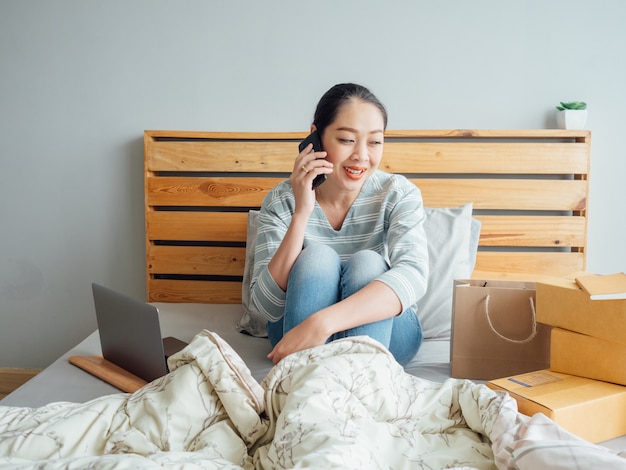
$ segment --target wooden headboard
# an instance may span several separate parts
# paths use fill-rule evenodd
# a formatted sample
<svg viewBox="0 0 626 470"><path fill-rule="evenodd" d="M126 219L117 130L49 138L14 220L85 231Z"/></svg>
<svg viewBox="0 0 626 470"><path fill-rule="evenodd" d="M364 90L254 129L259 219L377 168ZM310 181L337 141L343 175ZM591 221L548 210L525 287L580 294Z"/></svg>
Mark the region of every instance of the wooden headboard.
<svg viewBox="0 0 626 470"><path fill-rule="evenodd" d="M565 275L585 268L590 147L590 131L542 130L500 131L488 130L462 130L428 131L387 131L381 170L404 174L421 188L425 205L431 207L456 207L473 201L474 216L483 223L475 272L537 273L543 275ZM176 302L241 303L241 284L244 267L248 209L259 208L266 193L280 181L289 176L297 153L297 144L306 133L225 133L170 131L146 131L144 136L145 154L145 198L147 301Z"/></svg>

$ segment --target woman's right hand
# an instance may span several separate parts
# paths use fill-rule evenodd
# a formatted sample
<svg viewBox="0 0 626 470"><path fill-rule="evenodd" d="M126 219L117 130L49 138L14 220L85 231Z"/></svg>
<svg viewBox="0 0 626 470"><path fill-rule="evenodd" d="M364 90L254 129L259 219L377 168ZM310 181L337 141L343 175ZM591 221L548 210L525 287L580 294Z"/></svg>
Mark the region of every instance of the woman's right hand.
<svg viewBox="0 0 626 470"><path fill-rule="evenodd" d="M315 201L315 193L312 187L314 178L318 175L331 173L333 169L332 164L325 159L326 155L325 151L313 152L313 145L310 144L301 151L294 163L294 168L292 173L290 179L296 202L295 212L301 211L309 216L313 210Z"/></svg>
<svg viewBox="0 0 626 470"><path fill-rule="evenodd" d="M315 205L315 192L312 188L313 180L318 174L324 173L329 174L334 170L331 163L325 160L326 152L312 152L313 145L309 144L296 158L290 180L295 200L295 209L284 237L268 265L268 269L273 279L282 290L286 291L289 273L302 249L307 223Z"/></svg>

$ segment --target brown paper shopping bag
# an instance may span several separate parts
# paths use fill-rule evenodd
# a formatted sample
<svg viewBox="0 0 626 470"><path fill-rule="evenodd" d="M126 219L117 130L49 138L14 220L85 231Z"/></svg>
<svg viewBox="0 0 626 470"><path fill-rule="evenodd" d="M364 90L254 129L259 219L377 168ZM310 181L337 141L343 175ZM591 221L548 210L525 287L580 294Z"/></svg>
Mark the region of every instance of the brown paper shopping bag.
<svg viewBox="0 0 626 470"><path fill-rule="evenodd" d="M526 282L471 279L454 281L451 349L451 377L488 380L549 368L550 352L550 335L551 327L537 322L535 312L535 284Z"/></svg>

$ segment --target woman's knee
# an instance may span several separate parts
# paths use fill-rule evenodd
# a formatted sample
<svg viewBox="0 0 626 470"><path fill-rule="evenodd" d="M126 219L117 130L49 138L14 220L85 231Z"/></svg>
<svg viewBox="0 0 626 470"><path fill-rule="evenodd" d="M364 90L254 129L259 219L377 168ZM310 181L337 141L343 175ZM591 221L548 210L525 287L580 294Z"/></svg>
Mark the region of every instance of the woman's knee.
<svg viewBox="0 0 626 470"><path fill-rule="evenodd" d="M295 290L299 293L313 289L326 289L336 286L333 290L338 289L341 265L340 257L333 249L324 245L312 244L302 250L290 272L288 282L288 292Z"/></svg>
<svg viewBox="0 0 626 470"><path fill-rule="evenodd" d="M319 272L326 273L330 270L338 270L341 264L339 256L333 249L325 245L319 244L310 244L302 250L295 263L291 271L302 269L309 273Z"/></svg>
<svg viewBox="0 0 626 470"><path fill-rule="evenodd" d="M387 270L388 270L388 265L384 258L379 254L371 250L363 250L353 254L344 264L344 271L371 272L377 273L377 275L381 274Z"/></svg>
<svg viewBox="0 0 626 470"><path fill-rule="evenodd" d="M390 268L384 258L376 252L369 250L362 250L351 256L342 266L342 288L345 297L350 295L361 289Z"/></svg>

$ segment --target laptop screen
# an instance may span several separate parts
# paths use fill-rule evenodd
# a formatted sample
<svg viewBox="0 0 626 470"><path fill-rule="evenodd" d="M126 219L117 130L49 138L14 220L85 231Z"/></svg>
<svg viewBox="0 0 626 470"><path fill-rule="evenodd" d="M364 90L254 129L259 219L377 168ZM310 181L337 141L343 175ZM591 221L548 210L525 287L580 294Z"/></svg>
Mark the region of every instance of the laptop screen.
<svg viewBox="0 0 626 470"><path fill-rule="evenodd" d="M104 358L133 374L149 382L166 374L167 370L157 308L153 305L135 299L95 283L92 286L97 320L102 350Z"/></svg>

